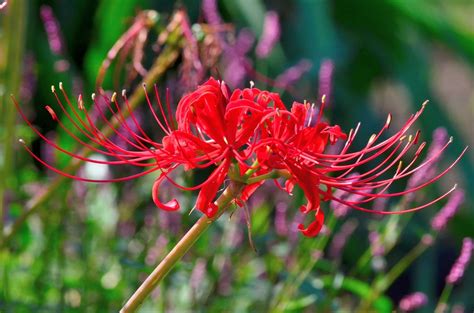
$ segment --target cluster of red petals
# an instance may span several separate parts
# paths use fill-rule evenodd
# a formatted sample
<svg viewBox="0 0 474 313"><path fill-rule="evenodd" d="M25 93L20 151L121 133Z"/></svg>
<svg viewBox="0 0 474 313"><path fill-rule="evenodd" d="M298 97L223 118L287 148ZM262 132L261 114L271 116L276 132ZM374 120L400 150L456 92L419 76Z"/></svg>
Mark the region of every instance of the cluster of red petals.
<svg viewBox="0 0 474 313"><path fill-rule="evenodd" d="M253 88L230 90L225 83L211 78L193 92L183 97L178 105L173 120L169 103L163 106L155 89L159 110L154 111L151 99L146 95L147 102L157 125L165 135L160 142L153 141L146 133L133 115L126 94L122 93L126 115L121 108L114 94L111 99L103 95L107 112L103 112L96 102L96 107L109 132L126 140L128 148L118 146L95 125L80 98L77 110L60 85L68 109L64 106L53 88L64 118L78 130L72 131L62 123L51 106L46 108L63 129L84 147L107 157L107 161L98 160L69 152L37 131L19 108L21 115L47 144L70 156L87 162L114 165L131 165L145 168L141 173L125 177L103 180L96 180L75 176L60 170L42 160L25 145L26 149L40 162L55 172L78 180L98 182L122 181L142 176L154 171L160 171L160 175L155 181L152 192L154 202L161 209L171 211L179 209L179 203L174 199L164 204L159 198L161 183L166 180L185 190L200 190L195 207L209 217L215 216L218 209L214 202L217 194L232 168L243 174L252 169L250 179L276 171L284 176L285 182L275 178L277 185L290 194L294 185L298 185L306 195L307 203L299 208L302 213L315 216L308 226L299 225L300 231L307 236L317 236L325 218L319 202L332 200L357 210L382 214L397 214L419 210L445 197L451 190L440 197L420 206L402 211L373 211L362 207L376 198L400 196L420 189L441 177L457 162L462 155L448 168L428 180L401 192L387 192L394 181L405 178L435 162L448 145L448 141L436 155L420 163L416 162L427 143L418 144L419 134L407 135L408 130L422 113L424 106L407 120L402 129L387 138L380 140L390 124L390 115L380 131L372 136L361 151L351 151L351 146L358 132L359 126L346 135L338 125L332 126L322 121L323 103L316 112L314 105L294 102L289 111L278 94ZM179 185L170 178L169 173L181 165L187 170L193 169L212 168L212 172L204 182L196 186L188 187ZM246 200L264 181L260 181L245 186L240 200ZM345 141L341 151L335 154L325 153L327 147L338 141ZM404 167L400 159L415 146L416 150L411 155L411 159ZM354 200L337 196L333 189L341 190L343 194L355 194ZM119 126L114 125L106 117L112 113ZM369 170L361 171L359 167L370 164Z"/></svg>

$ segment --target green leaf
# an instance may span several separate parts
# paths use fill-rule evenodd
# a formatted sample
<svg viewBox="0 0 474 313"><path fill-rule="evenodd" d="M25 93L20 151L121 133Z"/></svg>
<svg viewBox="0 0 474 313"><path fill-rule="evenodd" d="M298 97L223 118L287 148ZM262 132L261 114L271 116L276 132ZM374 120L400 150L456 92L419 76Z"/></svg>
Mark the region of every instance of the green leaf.
<svg viewBox="0 0 474 313"><path fill-rule="evenodd" d="M343 277L340 287L340 289L347 291L360 297L365 299L371 296L372 290L371 286L364 282L353 278L347 277ZM381 296L375 300L373 304L373 308L377 310L377 312L383 313L387 312L391 312L393 310L393 306L392 302L387 296ZM334 276L324 276L322 279L325 288L332 286L334 283Z"/></svg>
<svg viewBox="0 0 474 313"><path fill-rule="evenodd" d="M315 295L307 295L309 296L302 297L298 299L290 301L285 305L285 309L288 310L295 310L302 309L316 302L317 298Z"/></svg>

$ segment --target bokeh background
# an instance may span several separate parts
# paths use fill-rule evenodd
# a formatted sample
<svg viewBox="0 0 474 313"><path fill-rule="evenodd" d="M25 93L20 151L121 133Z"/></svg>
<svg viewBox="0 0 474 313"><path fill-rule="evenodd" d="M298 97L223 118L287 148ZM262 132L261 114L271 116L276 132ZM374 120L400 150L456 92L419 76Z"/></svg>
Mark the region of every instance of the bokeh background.
<svg viewBox="0 0 474 313"><path fill-rule="evenodd" d="M116 41L133 23L141 10L154 10L160 14L150 33L143 63L149 67L160 53L152 46L177 8L185 8L191 24L207 22L200 1L105 0L93 1L41 1L11 0L0 13L0 188L2 244L0 255L0 312L116 312L123 302L198 217L196 212L163 213L154 208L150 195L153 176L118 184L93 185L64 180L50 187L56 176L35 163L18 142L21 137L46 159L62 164L67 162L47 149L20 118L9 95L14 95L35 125L45 134L72 148L72 144L51 119L44 106L56 104L50 86L63 82L73 99L82 92L85 100L94 91L100 64ZM280 91L287 102L319 99L321 65L333 63L332 86L326 113L328 119L348 130L360 121L362 126L359 138L367 138L384 123L387 113L393 113L393 129L397 128L428 98L430 102L423 116L416 125L428 141L437 127L444 126L454 139L439 167L447 167L466 145L474 146L474 1L408 0L304 0L284 1L218 0L218 9L225 24L234 35L230 40L247 65L266 77L275 79L292 67L297 73L284 90L259 76L246 75L244 80L234 80L234 87L246 86L251 78L258 87ZM256 253L247 241L245 215L238 210L232 218L225 216L202 238L145 305L142 312L166 311L173 312L253 312L270 310L273 296L284 280L311 258L315 250L314 242L295 233L294 216L303 197L275 196L275 190L270 185L249 202ZM411 217L397 239L397 245L383 259L384 266L378 269L371 263L352 274L357 261L370 244L368 234L387 221L372 215L350 213L346 218L358 225L342 254L335 259L325 258L312 269L296 292L290 297L288 310L313 312L316 307L326 310L354 307L370 291L372 278L383 274L415 245L423 234L429 232L431 219L446 201L442 201ZM470 149L456 167L437 184L420 193L419 199L440 194L456 182L465 193L465 200L445 231L437 236L435 244L418 258L386 291L377 310L386 311L396 307L401 297L413 291L425 292L430 302L421 312L432 312L444 284L444 279L458 254L463 237L474 237L474 213L472 209L474 185L474 150ZM262 58L256 54L255 47L262 34L265 15L270 9L278 13L282 36L269 55ZM189 88L180 77L184 57L179 57L156 82L163 88L169 87L173 104ZM474 271L469 268L461 284L454 289L451 302L463 305L467 312L473 310ZM52 195L21 222L14 236L8 237L11 227L29 209L28 202L49 188L55 189ZM354 279L354 286L341 289L321 288L321 276L333 280L338 274ZM140 79L135 78L118 87L109 72L103 86L106 91L132 88ZM170 186L168 192L180 198L183 208L191 208L195 194L178 192ZM288 230L275 229L279 206L285 208ZM226 76L225 51L210 73ZM82 167L80 171L100 175L115 175L107 168ZM55 19L58 39L50 31ZM183 174L182 180L193 181L192 175Z"/></svg>

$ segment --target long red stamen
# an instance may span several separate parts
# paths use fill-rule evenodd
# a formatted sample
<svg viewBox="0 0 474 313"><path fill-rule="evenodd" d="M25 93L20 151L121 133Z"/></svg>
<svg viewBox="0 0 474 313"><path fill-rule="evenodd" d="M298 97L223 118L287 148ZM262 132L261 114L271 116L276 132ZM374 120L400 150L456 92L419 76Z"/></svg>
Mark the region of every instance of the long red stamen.
<svg viewBox="0 0 474 313"><path fill-rule="evenodd" d="M24 144L24 141L20 141L23 145L29 154L36 160L44 166L53 171L57 173L66 177L81 181L88 182L100 183L115 182L125 181L134 179L148 174L159 169L159 167L154 167L145 171L133 175L117 178L99 180L101 179L92 179L80 177L60 170L54 167L47 163L30 150L31 149Z"/></svg>
<svg viewBox="0 0 474 313"><path fill-rule="evenodd" d="M446 197L456 189L457 185L455 185L448 191L442 195L429 202L414 208L397 211L379 211L363 208L356 205L354 205L349 202L337 198L331 197L331 199L337 202L341 203L359 211L376 214L385 215L395 215L414 212L420 210L429 206L441 200Z"/></svg>

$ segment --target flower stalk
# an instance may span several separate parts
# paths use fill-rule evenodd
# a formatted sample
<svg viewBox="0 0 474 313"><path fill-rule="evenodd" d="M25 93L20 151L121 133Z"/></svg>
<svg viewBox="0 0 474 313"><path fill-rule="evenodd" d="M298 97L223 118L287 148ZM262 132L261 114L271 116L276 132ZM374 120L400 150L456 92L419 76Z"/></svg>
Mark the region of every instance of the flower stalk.
<svg viewBox="0 0 474 313"><path fill-rule="evenodd" d="M215 202L219 209L218 213L214 217L210 218L205 215L204 214L182 238L146 279L130 298L119 312L126 313L135 312L145 299L155 288L158 284L169 272L173 267L183 256L209 226L225 212L232 200L238 197L244 185L242 183L231 181L230 185L226 188L220 197Z"/></svg>

